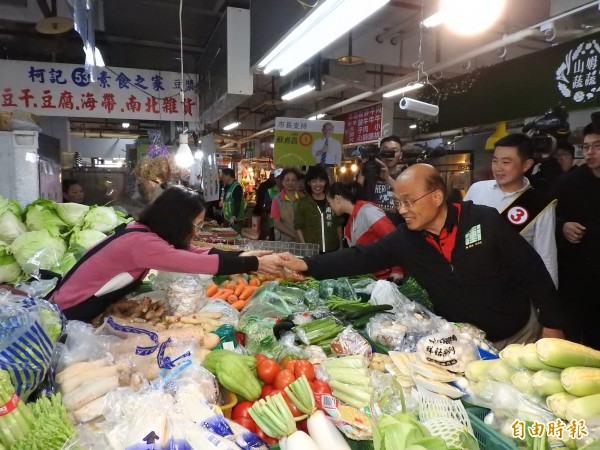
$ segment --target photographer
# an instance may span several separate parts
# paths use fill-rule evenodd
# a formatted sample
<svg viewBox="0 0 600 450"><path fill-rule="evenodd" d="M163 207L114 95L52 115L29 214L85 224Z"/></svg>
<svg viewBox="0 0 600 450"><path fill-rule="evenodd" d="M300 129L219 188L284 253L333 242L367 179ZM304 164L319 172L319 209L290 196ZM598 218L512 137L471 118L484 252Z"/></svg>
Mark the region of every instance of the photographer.
<svg viewBox="0 0 600 450"><path fill-rule="evenodd" d="M396 209L394 203L394 195L392 185L400 173L399 163L402 157L402 153L401 140L396 136L392 135L381 139L380 144L379 151L372 155L367 155L368 161L364 162L361 172L356 179L363 187L367 200L371 201L384 211L396 226L401 222L401 218Z"/></svg>

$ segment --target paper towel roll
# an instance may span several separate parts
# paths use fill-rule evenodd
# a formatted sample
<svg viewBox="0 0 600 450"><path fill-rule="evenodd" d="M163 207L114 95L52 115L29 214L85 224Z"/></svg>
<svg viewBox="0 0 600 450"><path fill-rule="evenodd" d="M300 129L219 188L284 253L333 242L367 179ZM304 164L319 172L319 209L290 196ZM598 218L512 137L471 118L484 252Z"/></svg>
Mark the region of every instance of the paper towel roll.
<svg viewBox="0 0 600 450"><path fill-rule="evenodd" d="M400 100L399 105L400 109L429 116L437 116L439 112L439 106L431 104L412 99L410 98L404 97Z"/></svg>

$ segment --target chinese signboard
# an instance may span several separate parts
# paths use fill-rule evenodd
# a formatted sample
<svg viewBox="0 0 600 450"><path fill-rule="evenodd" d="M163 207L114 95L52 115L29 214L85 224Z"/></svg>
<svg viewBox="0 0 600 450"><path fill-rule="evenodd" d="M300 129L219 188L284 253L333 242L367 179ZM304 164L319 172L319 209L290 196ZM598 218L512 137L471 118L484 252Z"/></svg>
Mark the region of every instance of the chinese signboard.
<svg viewBox="0 0 600 450"><path fill-rule="evenodd" d="M180 96L181 76L177 73L125 68L99 68L97 82L91 83L83 66L65 64L1 60L0 65L0 111L25 111L39 115L54 116L87 117L174 121L183 120L184 114L186 121L198 122L198 98L195 90L197 82L196 75L186 75L183 84L186 99L182 105Z"/></svg>
<svg viewBox="0 0 600 450"><path fill-rule="evenodd" d="M581 42L576 48L568 51L564 60L556 72L556 79L558 82L558 88L561 94L567 98L571 98L576 102L585 102L593 99L596 93L600 88L598 81L598 58L600 54L600 47L595 39L589 41Z"/></svg>
<svg viewBox="0 0 600 450"><path fill-rule="evenodd" d="M335 119L340 120L345 122L344 140L343 141L344 144L353 144L380 139L382 126L382 113L383 111L382 104L375 105L359 109L343 115L336 116Z"/></svg>
<svg viewBox="0 0 600 450"><path fill-rule="evenodd" d="M338 165L342 158L342 141L344 130L344 122L338 121L309 120L304 119L279 117L275 119L274 145L274 161L277 166L309 166L321 163L328 165Z"/></svg>

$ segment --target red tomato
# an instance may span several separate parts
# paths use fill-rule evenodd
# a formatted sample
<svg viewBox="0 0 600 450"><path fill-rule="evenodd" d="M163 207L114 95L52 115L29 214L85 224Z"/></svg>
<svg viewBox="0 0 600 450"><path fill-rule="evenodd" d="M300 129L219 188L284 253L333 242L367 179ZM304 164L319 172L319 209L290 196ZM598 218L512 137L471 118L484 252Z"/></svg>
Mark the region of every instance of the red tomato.
<svg viewBox="0 0 600 450"><path fill-rule="evenodd" d="M240 345L245 346L246 341L246 337L244 333L240 332L235 332L235 336L237 341Z"/></svg>
<svg viewBox="0 0 600 450"><path fill-rule="evenodd" d="M260 439L261 438L266 444L271 445L275 444L279 441L278 440L267 435L259 428L257 427L256 433Z"/></svg>
<svg viewBox="0 0 600 450"><path fill-rule="evenodd" d="M232 416L231 414L232 419L241 418L241 417L250 418L250 414L248 413L248 409L252 406L254 402L248 401L243 401L236 404L232 411Z"/></svg>
<svg viewBox="0 0 600 450"><path fill-rule="evenodd" d="M256 425L254 421L249 417L238 417L233 419L231 419L235 422L249 430L249 431L256 432Z"/></svg>
<svg viewBox="0 0 600 450"><path fill-rule="evenodd" d="M288 369L282 369L276 376L273 384L276 389L280 389L282 390L294 381L295 381L295 377L293 372Z"/></svg>
<svg viewBox="0 0 600 450"><path fill-rule="evenodd" d="M313 393L318 394L331 394L332 392L329 386L326 382L319 380L315 380L311 383L311 387L313 391Z"/></svg>
<svg viewBox="0 0 600 450"><path fill-rule="evenodd" d="M307 424L307 419L304 419L304 420L297 422L296 425L297 429L306 433L308 433Z"/></svg>
<svg viewBox="0 0 600 450"><path fill-rule="evenodd" d="M296 378L300 378L304 374L309 382L313 381L315 378L315 373L313 365L309 361L305 360L298 360L294 367L294 374Z"/></svg>
<svg viewBox="0 0 600 450"><path fill-rule="evenodd" d="M298 417L302 415L304 414L297 408L289 397L285 396L284 397L285 401L291 412L293 417Z"/></svg>
<svg viewBox="0 0 600 450"><path fill-rule="evenodd" d="M297 362L297 360L287 360L283 366L284 369L288 369L292 371L293 373L294 369L294 368Z"/></svg>
<svg viewBox="0 0 600 450"><path fill-rule="evenodd" d="M261 395L261 396L259 397L264 398L268 396L272 394L271 393L274 389L272 385L269 385L267 384L262 386Z"/></svg>
<svg viewBox="0 0 600 450"><path fill-rule="evenodd" d="M269 384L273 384L274 380L281 370L276 360L270 359L266 359L258 364L257 369L258 376L264 383Z"/></svg>
<svg viewBox="0 0 600 450"><path fill-rule="evenodd" d="M266 359L268 359L265 355L261 354L255 354L254 357L256 361L257 365L261 362Z"/></svg>
<svg viewBox="0 0 600 450"><path fill-rule="evenodd" d="M278 394L282 394L282 395L284 398L284 400L287 396L283 390L279 389L274 389L267 395L269 396L273 396Z"/></svg>

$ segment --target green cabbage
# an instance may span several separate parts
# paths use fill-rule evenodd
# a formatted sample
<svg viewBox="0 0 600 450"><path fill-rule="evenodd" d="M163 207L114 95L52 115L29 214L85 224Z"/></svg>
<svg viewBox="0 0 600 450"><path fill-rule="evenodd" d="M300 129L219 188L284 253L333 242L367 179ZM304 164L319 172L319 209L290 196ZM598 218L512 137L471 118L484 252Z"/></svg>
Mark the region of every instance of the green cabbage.
<svg viewBox="0 0 600 450"><path fill-rule="evenodd" d="M93 245L105 238L106 236L105 234L99 231L92 229L83 229L85 230L76 231L71 235L70 242L70 247L80 247L84 250L86 250Z"/></svg>
<svg viewBox="0 0 600 450"><path fill-rule="evenodd" d="M20 217L22 213L21 205L15 200L10 200L0 195L0 214L7 210L12 212L15 216Z"/></svg>
<svg viewBox="0 0 600 450"><path fill-rule="evenodd" d="M2 213L0 213L0 240L8 243L12 243L18 236L26 232L27 228L15 214L11 211L7 209Z"/></svg>
<svg viewBox="0 0 600 450"><path fill-rule="evenodd" d="M58 265L52 268L52 271L61 275L65 275L76 263L78 259L74 253L69 251L69 252L65 253L62 258Z"/></svg>
<svg viewBox="0 0 600 450"><path fill-rule="evenodd" d="M8 244L4 242L0 241L0 282L4 282L13 283L19 280L22 274L22 271L15 258L7 252Z"/></svg>
<svg viewBox="0 0 600 450"><path fill-rule="evenodd" d="M84 205L76 203L57 203L55 206L55 210L59 217L68 225L72 227L78 225L83 219L89 210L89 206Z"/></svg>
<svg viewBox="0 0 600 450"><path fill-rule="evenodd" d="M25 222L27 227L30 231L48 230L53 236L58 236L68 230L68 225L60 219L56 213L51 209L38 204L31 204L27 206L26 213L26 218Z"/></svg>
<svg viewBox="0 0 600 450"><path fill-rule="evenodd" d="M33 273L38 269L50 269L59 264L66 250L66 244L61 238L53 236L48 230L41 230L39 231L31 231L24 233L17 237L11 245L10 250L21 267L28 273Z"/></svg>
<svg viewBox="0 0 600 450"><path fill-rule="evenodd" d="M112 231L121 223L121 221L115 212L111 207L93 206L85 216L84 216L82 228L96 230L105 233Z"/></svg>

